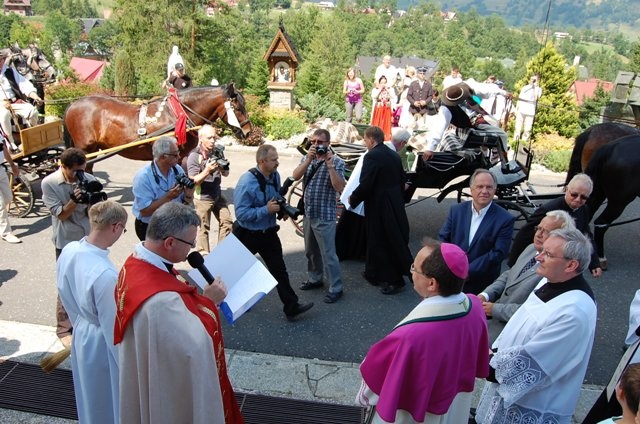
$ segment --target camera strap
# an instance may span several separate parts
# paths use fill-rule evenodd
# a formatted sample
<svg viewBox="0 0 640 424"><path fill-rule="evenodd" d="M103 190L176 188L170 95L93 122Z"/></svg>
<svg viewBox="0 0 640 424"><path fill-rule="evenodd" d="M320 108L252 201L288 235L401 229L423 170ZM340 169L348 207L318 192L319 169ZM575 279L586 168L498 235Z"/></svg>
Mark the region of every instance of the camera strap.
<svg viewBox="0 0 640 424"><path fill-rule="evenodd" d="M153 176L156 184L161 188L160 183L160 178L158 173L156 169L155 161L151 161L153 162L150 164ZM178 176L177 165L174 165L171 169L173 172L175 177L177 177ZM170 189L169 187L164 191L168 191Z"/></svg>
<svg viewBox="0 0 640 424"><path fill-rule="evenodd" d="M257 179L260 189L264 195L265 203L267 202L266 191L266 187L268 183L266 179L262 173L255 167L248 170ZM277 177L274 182L272 184L277 192L279 192Z"/></svg>
<svg viewBox="0 0 640 424"><path fill-rule="evenodd" d="M303 179L303 193L306 188L306 187L309 183L315 174L319 169L321 165L325 163L325 161L323 160L316 163L316 164L311 167L311 173L310 171L308 178L306 175Z"/></svg>

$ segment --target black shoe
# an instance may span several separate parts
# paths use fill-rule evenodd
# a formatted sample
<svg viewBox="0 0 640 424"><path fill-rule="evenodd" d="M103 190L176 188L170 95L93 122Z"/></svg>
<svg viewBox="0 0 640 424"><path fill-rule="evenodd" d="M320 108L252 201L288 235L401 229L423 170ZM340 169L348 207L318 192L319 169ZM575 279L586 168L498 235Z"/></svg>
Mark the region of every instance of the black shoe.
<svg viewBox="0 0 640 424"><path fill-rule="evenodd" d="M343 295L343 291L339 291L341 292L330 293L332 292L327 293L327 294L324 299L324 303L328 303L329 304L337 302L342 296Z"/></svg>
<svg viewBox="0 0 640 424"><path fill-rule="evenodd" d="M290 311L289 312L285 312L286 318L291 319L302 313L306 312L314 306L313 302L308 303L304 304L297 303L294 308Z"/></svg>
<svg viewBox="0 0 640 424"><path fill-rule="evenodd" d="M362 273L361 271L361 276L370 284L374 286L378 286L379 284L380 283L376 281L364 271Z"/></svg>
<svg viewBox="0 0 640 424"><path fill-rule="evenodd" d="M323 286L323 282L321 281L315 282L307 281L302 283L299 287L299 289L304 291L309 290L315 289L324 287Z"/></svg>
<svg viewBox="0 0 640 424"><path fill-rule="evenodd" d="M388 284L381 288L381 293L387 295L391 295L399 293L404 286L404 282L397 282L393 284Z"/></svg>

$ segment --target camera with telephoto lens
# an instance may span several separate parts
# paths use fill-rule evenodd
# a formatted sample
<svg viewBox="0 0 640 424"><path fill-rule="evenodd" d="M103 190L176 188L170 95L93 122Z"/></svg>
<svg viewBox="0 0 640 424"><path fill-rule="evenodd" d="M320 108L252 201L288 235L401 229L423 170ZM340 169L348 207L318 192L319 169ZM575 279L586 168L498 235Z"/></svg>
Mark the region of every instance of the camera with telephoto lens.
<svg viewBox="0 0 640 424"><path fill-rule="evenodd" d="M187 189L193 189L195 186L195 182L189 178L189 177L184 174L180 174L176 172L175 174L176 184L180 186Z"/></svg>
<svg viewBox="0 0 640 424"><path fill-rule="evenodd" d="M95 180L89 180L86 178L83 170L78 169L75 172L78 182L77 187L80 189L80 193L77 197L72 191L71 196L76 203L83 204L88 204L92 205L102 201L107 200L107 194L102 191L103 185L99 182Z"/></svg>
<svg viewBox="0 0 640 424"><path fill-rule="evenodd" d="M230 161L225 158L224 151L224 146L214 145L214 149L210 151L208 156L209 160L215 161L219 167L226 171L230 170Z"/></svg>
<svg viewBox="0 0 640 424"><path fill-rule="evenodd" d="M288 204L285 199L284 196L288 191L290 187L295 181L292 177L288 177L285 181L280 189L278 194L272 199L276 201L280 208L276 215L277 219L282 220L287 216L295 220L299 217L301 213L299 209Z"/></svg>

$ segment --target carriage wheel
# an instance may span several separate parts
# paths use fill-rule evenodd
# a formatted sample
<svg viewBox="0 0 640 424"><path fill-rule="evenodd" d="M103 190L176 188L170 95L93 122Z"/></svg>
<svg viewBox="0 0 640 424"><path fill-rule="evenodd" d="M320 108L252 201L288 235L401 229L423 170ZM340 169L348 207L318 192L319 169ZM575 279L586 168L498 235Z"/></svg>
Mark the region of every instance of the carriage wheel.
<svg viewBox="0 0 640 424"><path fill-rule="evenodd" d="M496 204L500 205L503 208L508 211L511 215L515 217L514 230L514 234L518 232L523 225L528 222L529 218L529 213L526 209L515 202L507 200L497 199L499 200L494 200Z"/></svg>
<svg viewBox="0 0 640 424"><path fill-rule="evenodd" d="M287 203L293 206L296 206L303 195L302 179L294 183L291 187L287 195ZM303 223L304 217L301 215L296 219L289 218L288 221L295 227L295 231L298 236L304 236L304 232Z"/></svg>
<svg viewBox="0 0 640 424"><path fill-rule="evenodd" d="M10 174L10 185L12 190L13 198L12 202L10 203L8 212L10 216L22 218L30 213L34 205L34 196L29 182L24 178Z"/></svg>

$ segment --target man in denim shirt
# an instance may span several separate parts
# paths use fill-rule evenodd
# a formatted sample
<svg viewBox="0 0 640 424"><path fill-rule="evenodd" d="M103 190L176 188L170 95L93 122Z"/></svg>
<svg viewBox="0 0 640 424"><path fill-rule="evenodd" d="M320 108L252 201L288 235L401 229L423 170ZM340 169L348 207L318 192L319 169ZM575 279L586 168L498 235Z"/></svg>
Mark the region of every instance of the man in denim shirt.
<svg viewBox="0 0 640 424"><path fill-rule="evenodd" d="M324 303L334 303L343 295L343 283L335 245L337 196L345 187L344 171L345 167L344 161L334 154L329 147L330 141L330 133L324 129L317 129L311 138L311 147L298 166L293 172L293 178L297 180L304 176L304 202L305 206L304 227L305 251L308 261L308 280L300 286L300 290L308 290L323 287L322 278L324 274L328 278L330 285L328 294L324 298Z"/></svg>
<svg viewBox="0 0 640 424"><path fill-rule="evenodd" d="M283 310L286 316L290 319L310 309L314 303L300 304L298 298L291 286L283 256L282 244L277 234L279 227L276 223L276 213L281 210L275 198L279 196L280 178L277 170L278 164L278 154L274 146L265 144L258 148L256 155L257 166L241 176L234 191L234 201L236 217L233 233L253 254L257 253L261 256L270 272L277 281L277 291L281 301L284 305Z"/></svg>

